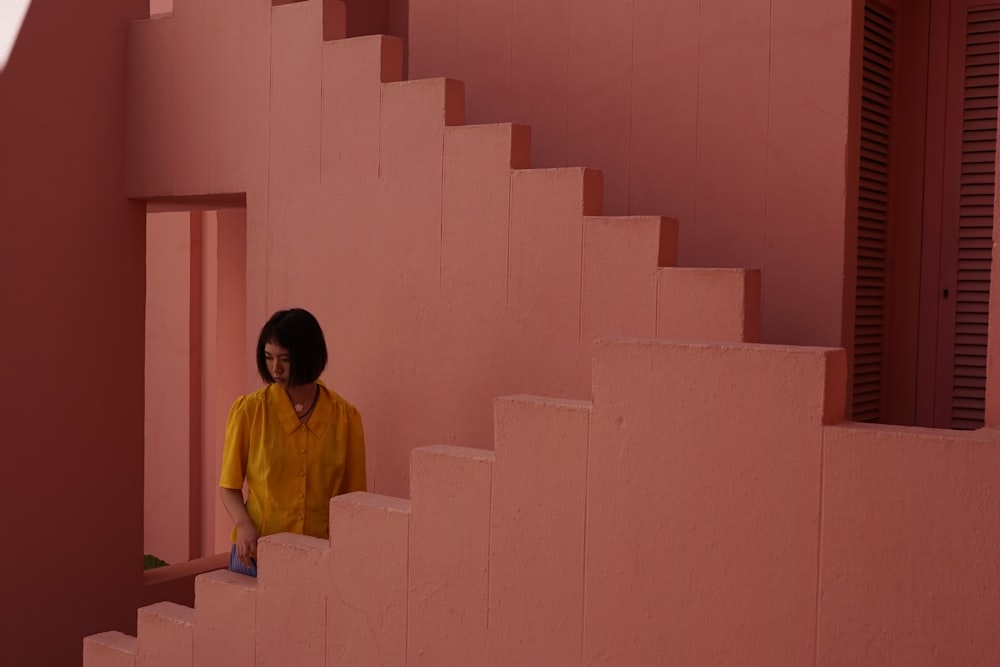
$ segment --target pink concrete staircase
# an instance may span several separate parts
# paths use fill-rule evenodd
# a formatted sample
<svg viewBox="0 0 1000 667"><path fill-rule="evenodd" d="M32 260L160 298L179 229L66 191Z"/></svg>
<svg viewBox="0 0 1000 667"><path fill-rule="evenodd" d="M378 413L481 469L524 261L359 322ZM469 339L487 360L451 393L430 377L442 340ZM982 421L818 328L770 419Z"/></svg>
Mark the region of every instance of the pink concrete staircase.
<svg viewBox="0 0 1000 667"><path fill-rule="evenodd" d="M843 418L844 358L840 350L658 341L598 342L593 359L593 402L523 396L498 399L495 406L496 451L447 446L422 447L412 452L410 500L356 492L330 502L331 541L289 534L261 540L259 580L219 570L197 578L195 609L164 603L140 609L137 639L113 632L89 637L84 642L84 665L298 665L807 665L923 664L928 654L947 656L942 664L988 664L995 651L997 518L1000 508L994 488L1000 461L995 435L847 424L831 426ZM913 613L899 613L896 600L904 602Z"/></svg>
<svg viewBox="0 0 1000 667"><path fill-rule="evenodd" d="M845 361L842 350L758 345L760 274L753 270L676 268L676 221L658 217L603 217L601 173L584 168L529 169L529 130L516 125L465 126L462 84L451 80L401 81L402 46L395 38L375 36L323 43L323 144L319 147L272 140L271 164L286 162L289 175L308 157L342 178L316 183L315 198L343 196L376 178L396 184L382 192L385 206L438 197L443 216L482 215L448 232L464 239L433 238L401 255L414 261L456 247L469 250L494 293L489 301L442 274L427 278L450 290L450 306L472 320L500 309L509 314L512 330L530 340L524 352L542 387L548 374L590 371L591 401L518 396L497 399L494 406L494 451L441 444L412 450L407 500L364 492L336 498L330 504L331 540L279 534L260 541L258 581L219 570L197 578L195 609L164 603L141 608L136 639L111 631L84 641L84 666L350 665L800 665L920 664L926 650L975 665L1000 648L992 622L1000 616L995 590L1000 576L988 561L1000 545L1000 500L991 490L1000 456L988 432L962 434L838 424L844 419ZM316 1L275 7L287 47L324 4ZM584 360L553 356L552 328L586 341ZM439 160L441 180L414 178L414 166ZM441 229L418 208L404 225ZM903 614L883 600L902 596L913 613ZM383 243L395 243L391 230L372 229ZM420 315L420 284L408 295ZM975 614L968 608L956 588L975 598ZM933 486L933 505L921 494ZM328 16L323 35L335 34Z"/></svg>

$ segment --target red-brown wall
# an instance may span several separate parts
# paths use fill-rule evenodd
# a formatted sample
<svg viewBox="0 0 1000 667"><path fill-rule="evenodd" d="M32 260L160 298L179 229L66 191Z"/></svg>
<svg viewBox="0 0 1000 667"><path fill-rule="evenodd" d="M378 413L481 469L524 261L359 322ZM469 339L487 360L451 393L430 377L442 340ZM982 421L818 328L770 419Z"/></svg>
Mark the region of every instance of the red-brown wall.
<svg viewBox="0 0 1000 667"><path fill-rule="evenodd" d="M136 590L141 579L142 518L144 207L126 200L124 184L124 58L127 21L148 13L148 1L125 0L85 3L34 0L0 83L0 219L3 225L4 260L0 263L0 310L5 331L0 447L3 473L0 495L5 517L0 545L0 615L4 665L79 665L82 636L107 628L134 630Z"/></svg>

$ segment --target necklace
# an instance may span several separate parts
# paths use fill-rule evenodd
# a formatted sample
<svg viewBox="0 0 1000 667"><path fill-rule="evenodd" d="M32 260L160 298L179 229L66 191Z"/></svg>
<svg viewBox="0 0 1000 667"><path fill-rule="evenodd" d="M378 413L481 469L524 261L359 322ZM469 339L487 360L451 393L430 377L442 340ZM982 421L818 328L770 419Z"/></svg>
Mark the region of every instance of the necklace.
<svg viewBox="0 0 1000 667"><path fill-rule="evenodd" d="M319 386L315 384L315 391L313 399L307 410L302 403L297 403L293 406L296 413L301 417L312 411L318 401L319 391Z"/></svg>

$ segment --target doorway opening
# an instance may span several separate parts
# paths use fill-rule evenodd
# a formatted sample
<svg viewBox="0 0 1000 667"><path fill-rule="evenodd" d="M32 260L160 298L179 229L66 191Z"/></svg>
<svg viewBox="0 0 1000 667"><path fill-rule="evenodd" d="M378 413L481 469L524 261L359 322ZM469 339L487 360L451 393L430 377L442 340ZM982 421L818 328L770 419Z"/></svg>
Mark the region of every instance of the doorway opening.
<svg viewBox="0 0 1000 667"><path fill-rule="evenodd" d="M148 202L146 224L145 409L144 552L170 565L227 551L231 525L218 499L217 489L225 423L232 400L244 392L246 380L246 201L241 195L202 201Z"/></svg>
<svg viewBox="0 0 1000 667"><path fill-rule="evenodd" d="M980 0L867 0L864 4L861 77L860 166L852 405L854 420L960 429L976 429L984 424L987 335L996 151L998 74L1000 70L1000 2Z"/></svg>

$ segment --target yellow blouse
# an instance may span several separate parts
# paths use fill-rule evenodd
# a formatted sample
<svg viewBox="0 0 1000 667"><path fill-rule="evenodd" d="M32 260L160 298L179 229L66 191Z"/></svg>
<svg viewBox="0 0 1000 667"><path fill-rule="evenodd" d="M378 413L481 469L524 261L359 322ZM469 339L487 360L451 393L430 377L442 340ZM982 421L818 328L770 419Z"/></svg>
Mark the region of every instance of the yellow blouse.
<svg viewBox="0 0 1000 667"><path fill-rule="evenodd" d="M220 486L229 489L242 489L245 479L248 490L246 505L248 513L261 536L283 532L290 532L324 538L329 534L328 514L330 498L343 493L366 490L364 438L361 417L356 408L321 383L315 408L307 423L300 421L284 388L272 384L236 400L230 412L226 429Z"/></svg>

